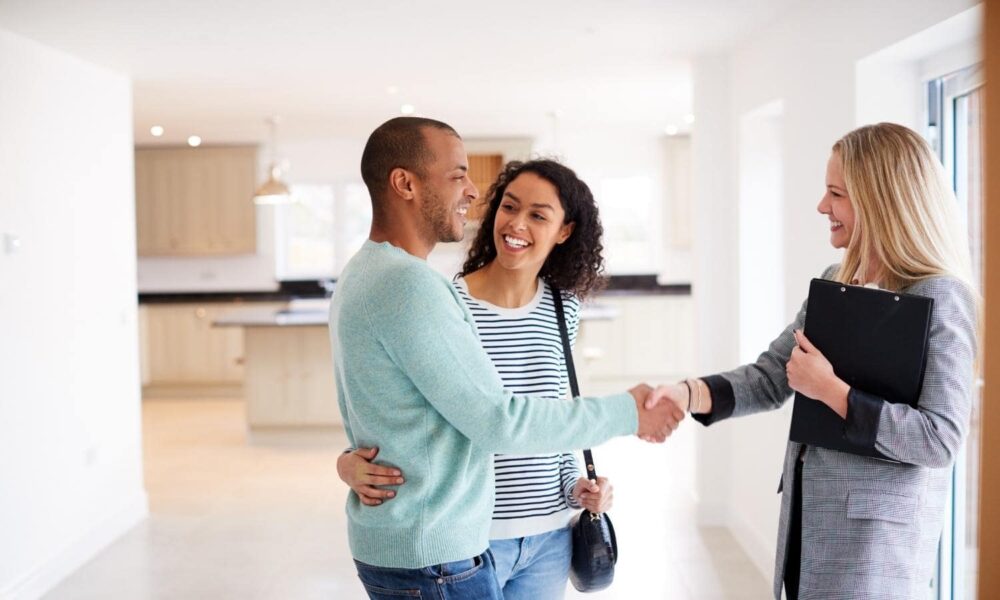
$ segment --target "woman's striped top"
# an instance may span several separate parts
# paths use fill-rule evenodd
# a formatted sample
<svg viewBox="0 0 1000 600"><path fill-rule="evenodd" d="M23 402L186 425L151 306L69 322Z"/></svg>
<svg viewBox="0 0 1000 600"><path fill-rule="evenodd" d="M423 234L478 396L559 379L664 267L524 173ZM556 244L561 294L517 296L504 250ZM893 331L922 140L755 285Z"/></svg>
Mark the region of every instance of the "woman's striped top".
<svg viewBox="0 0 1000 600"><path fill-rule="evenodd" d="M473 316L482 345L492 360L505 388L518 395L531 395L556 399L568 397L568 381L557 318L550 288L540 279L537 294L527 305L513 309L499 307L472 297L463 278L457 277L453 284ZM495 454L494 461L496 492L490 539L506 539L541 534L566 526L578 505L573 499L571 493L576 481L582 474L572 452L540 455ZM575 340L579 324L580 302L574 295L563 293L564 309L571 343Z"/></svg>

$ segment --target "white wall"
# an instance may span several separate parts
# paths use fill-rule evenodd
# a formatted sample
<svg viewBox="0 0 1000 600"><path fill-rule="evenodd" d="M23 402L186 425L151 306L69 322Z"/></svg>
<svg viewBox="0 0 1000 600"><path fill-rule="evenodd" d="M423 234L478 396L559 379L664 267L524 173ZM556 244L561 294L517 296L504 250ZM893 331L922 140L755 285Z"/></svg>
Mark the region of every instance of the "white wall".
<svg viewBox="0 0 1000 600"><path fill-rule="evenodd" d="M693 204L691 195L692 173L692 144L690 135L666 136L662 141L663 153L663 182L664 186L663 207L660 226L663 235L661 267L657 281L662 284L673 283L691 284L694 267L692 253Z"/></svg>
<svg viewBox="0 0 1000 600"><path fill-rule="evenodd" d="M609 241L616 234L610 229L615 227L614 215L608 214L612 207L610 202L622 200L603 197L602 179L648 177L651 183L650 189L652 204L648 222L652 230L664 233L660 226L666 195L664 178L665 150L662 133L635 131L591 124L579 127L562 127L556 151L562 162L571 168L588 184L601 207L605 230L605 260L609 274L637 272L634 262L617 259L613 240ZM649 258L650 270L639 267L638 271L650 272L663 263L664 244L653 244ZM640 210L639 204L633 207L626 207L624 213ZM623 247L619 251L628 253L631 248Z"/></svg>
<svg viewBox="0 0 1000 600"><path fill-rule="evenodd" d="M694 243L699 265L693 282L699 310L701 373L737 365L732 355L739 343L730 333L740 330L732 314L733 303L740 301L738 273L740 256L717 249L738 231L737 197L728 182L740 175L726 148L744 116L769 102L780 101L783 107L781 134L783 217L783 308L786 322L792 318L807 295L808 281L840 256L829 247L826 220L815 211L823 190L825 166L833 141L862 122L875 117L917 125L920 99L907 87L919 83L919 68L913 62L896 70L891 78L878 79L876 61L862 62L876 53L974 6L970 0L884 0L877 3L855 0L834 3L812 0L793 4L784 15L723 58L703 59L695 62L695 146L712 146L716 152L695 152L695 202L699 236ZM784 446L770 441L787 439L789 412L782 411L716 426L702 434L699 449L699 493L706 507L703 518L726 522L766 576L772 576L779 496L775 495ZM707 93L726 94L725 100L706 98ZM873 79L882 86L877 92L870 89ZM719 478L729 482L728 489L718 483ZM715 195L724 194L721 206Z"/></svg>
<svg viewBox="0 0 1000 600"><path fill-rule="evenodd" d="M603 126L592 123L561 123L557 136L551 135L536 142L536 152L557 157L576 172L590 187L601 203L601 181L606 178L649 177L651 184L652 210L648 220L650 233L658 240L649 249L650 268L639 270L658 274L659 283L690 283L692 277L690 187L691 140L687 135L669 136L654 130L642 130ZM615 247L605 244L609 274L636 272L629 266L615 260ZM606 239L613 222L605 217Z"/></svg>
<svg viewBox="0 0 1000 600"><path fill-rule="evenodd" d="M692 137L692 168L694 276L692 286L696 323L696 372L713 373L738 363L738 250L737 190L734 177L735 147L729 112L730 93L730 71L728 58L724 56L708 56L695 60L693 71L693 102L695 121ZM699 501L699 519L703 524L726 525L732 486L730 464L733 423L723 422L707 430L698 426L697 453L697 490Z"/></svg>
<svg viewBox="0 0 1000 600"><path fill-rule="evenodd" d="M739 361L745 363L754 360L784 323L783 238L783 160L781 142L782 103L778 100L743 115L739 123L738 143L739 219Z"/></svg>
<svg viewBox="0 0 1000 600"><path fill-rule="evenodd" d="M131 92L129 79L0 29L0 168L5 182L0 188L0 231L21 241L19 250L0 253L0 491L0 598L33 598L41 594L148 513L142 475L135 258Z"/></svg>

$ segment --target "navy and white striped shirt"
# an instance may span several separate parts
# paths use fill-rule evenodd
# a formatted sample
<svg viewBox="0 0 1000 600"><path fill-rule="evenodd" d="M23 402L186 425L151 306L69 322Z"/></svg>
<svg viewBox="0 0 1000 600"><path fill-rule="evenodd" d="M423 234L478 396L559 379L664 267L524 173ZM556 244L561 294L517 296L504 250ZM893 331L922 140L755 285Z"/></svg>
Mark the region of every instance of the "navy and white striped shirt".
<svg viewBox="0 0 1000 600"><path fill-rule="evenodd" d="M555 309L550 288L540 279L537 294L527 305L514 309L499 307L472 297L463 278L457 277L453 284L474 318L481 343L492 361L506 389L516 394L561 399L568 398L568 379ZM570 492L582 473L572 452L538 455L496 454L493 459L496 487L495 502L490 539L505 539L535 535L566 527L577 505ZM580 302L574 295L564 293L564 310L571 343L575 340L579 324Z"/></svg>

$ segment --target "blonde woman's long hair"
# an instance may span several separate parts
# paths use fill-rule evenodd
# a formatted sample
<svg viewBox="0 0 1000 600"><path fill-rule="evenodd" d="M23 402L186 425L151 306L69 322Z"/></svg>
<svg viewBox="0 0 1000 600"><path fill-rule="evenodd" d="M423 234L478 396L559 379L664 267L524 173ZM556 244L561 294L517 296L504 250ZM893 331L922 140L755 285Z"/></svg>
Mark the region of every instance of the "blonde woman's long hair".
<svg viewBox="0 0 1000 600"><path fill-rule="evenodd" d="M957 200L948 183L942 166L926 142L914 131L898 124L880 123L855 129L834 144L833 151L841 159L848 196L855 213L855 225L837 279L844 284L877 276L883 288L900 291L919 281L935 276L948 275L959 278L975 295L970 258L966 237L961 230ZM865 273L872 266L878 273Z"/></svg>

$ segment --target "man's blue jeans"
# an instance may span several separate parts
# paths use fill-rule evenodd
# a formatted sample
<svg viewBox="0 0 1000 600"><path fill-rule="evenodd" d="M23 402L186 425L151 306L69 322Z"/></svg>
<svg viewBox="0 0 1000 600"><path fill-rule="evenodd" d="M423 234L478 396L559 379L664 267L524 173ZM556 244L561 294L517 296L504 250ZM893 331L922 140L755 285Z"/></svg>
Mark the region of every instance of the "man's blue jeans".
<svg viewBox="0 0 1000 600"><path fill-rule="evenodd" d="M358 575L371 600L399 600L407 598L428 598L448 600L503 600L501 589L497 582L494 559L488 550L482 554L473 558L416 569L378 567L355 561Z"/></svg>
<svg viewBox="0 0 1000 600"><path fill-rule="evenodd" d="M490 541L490 548L495 556L497 575L505 600L558 600L564 597L569 575L572 553L571 530L567 527L542 534L526 537Z"/></svg>

